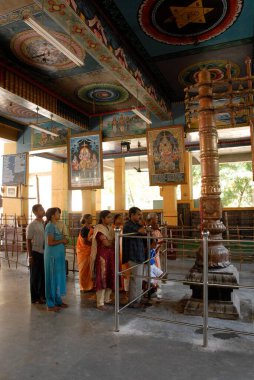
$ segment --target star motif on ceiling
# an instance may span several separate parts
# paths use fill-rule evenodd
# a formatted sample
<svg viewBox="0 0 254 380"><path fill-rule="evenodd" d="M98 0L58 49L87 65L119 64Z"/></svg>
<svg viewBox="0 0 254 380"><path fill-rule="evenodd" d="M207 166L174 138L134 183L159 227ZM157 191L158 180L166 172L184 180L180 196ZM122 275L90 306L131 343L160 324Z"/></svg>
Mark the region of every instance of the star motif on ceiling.
<svg viewBox="0 0 254 380"><path fill-rule="evenodd" d="M206 14L210 12L215 8L207 8L203 7L203 0L196 0L188 6L187 7L183 7L171 6L170 9L178 28L180 29L184 27L190 23L206 23L205 14ZM164 21L167 22L172 22L172 17L171 17Z"/></svg>

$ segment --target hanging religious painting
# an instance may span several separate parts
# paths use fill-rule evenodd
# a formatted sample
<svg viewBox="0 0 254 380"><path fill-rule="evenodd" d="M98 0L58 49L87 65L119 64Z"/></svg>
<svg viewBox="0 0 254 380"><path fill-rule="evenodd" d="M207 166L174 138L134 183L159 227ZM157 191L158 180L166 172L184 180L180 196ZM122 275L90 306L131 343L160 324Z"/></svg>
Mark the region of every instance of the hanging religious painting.
<svg viewBox="0 0 254 380"><path fill-rule="evenodd" d="M122 139L136 138L141 136L145 136L146 132L146 122L134 113L131 111L126 112L121 112L102 116L102 131L103 141L121 140ZM141 111L143 113L145 112Z"/></svg>
<svg viewBox="0 0 254 380"><path fill-rule="evenodd" d="M184 154L184 137L183 126L172 126L168 127L147 129L148 160L150 184L152 186L162 186L174 184L181 184L185 183Z"/></svg>
<svg viewBox="0 0 254 380"><path fill-rule="evenodd" d="M68 160L69 182L69 189L94 189L103 188L103 178L102 155L101 132L91 132L86 134L73 135L68 138Z"/></svg>
<svg viewBox="0 0 254 380"><path fill-rule="evenodd" d="M53 126L51 122L46 122L39 125L43 129L45 129L45 132L39 130L33 129L31 129L31 148L32 150L53 148L61 146L66 146L67 141L68 129L61 124L54 122Z"/></svg>

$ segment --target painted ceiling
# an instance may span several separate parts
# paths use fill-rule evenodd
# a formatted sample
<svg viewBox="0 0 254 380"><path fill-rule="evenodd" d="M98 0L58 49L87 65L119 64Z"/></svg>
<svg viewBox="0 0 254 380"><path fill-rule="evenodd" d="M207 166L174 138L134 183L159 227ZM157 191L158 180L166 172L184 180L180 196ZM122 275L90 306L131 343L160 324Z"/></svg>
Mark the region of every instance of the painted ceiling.
<svg viewBox="0 0 254 380"><path fill-rule="evenodd" d="M246 75L244 62L247 56L253 58L254 11L253 0L92 0L70 0L66 1L54 0L11 0L0 2L0 57L5 66L16 71L49 91L59 99L88 117L129 109L134 105L143 106L160 120L169 120L172 110L172 104L184 101L184 87L196 82L198 71L205 66L209 69L214 80L225 77L225 64L232 63L232 76ZM26 15L30 15L41 24L64 45L70 46L75 55L84 61L84 65L79 68L23 22ZM14 101L0 100L0 116L25 124L35 117L35 109L24 104L24 109Z"/></svg>

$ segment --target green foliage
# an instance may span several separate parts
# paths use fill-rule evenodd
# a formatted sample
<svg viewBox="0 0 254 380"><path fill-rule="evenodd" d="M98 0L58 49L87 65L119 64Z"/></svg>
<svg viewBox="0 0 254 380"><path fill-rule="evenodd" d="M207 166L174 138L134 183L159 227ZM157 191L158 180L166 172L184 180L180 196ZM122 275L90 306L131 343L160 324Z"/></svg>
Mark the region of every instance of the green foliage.
<svg viewBox="0 0 254 380"><path fill-rule="evenodd" d="M220 164L219 170L221 189L221 199L223 207L249 207L253 206L253 197L252 174L252 162L241 162L239 163L230 163ZM193 182L193 188L201 188L201 169L200 165L195 165L192 170Z"/></svg>

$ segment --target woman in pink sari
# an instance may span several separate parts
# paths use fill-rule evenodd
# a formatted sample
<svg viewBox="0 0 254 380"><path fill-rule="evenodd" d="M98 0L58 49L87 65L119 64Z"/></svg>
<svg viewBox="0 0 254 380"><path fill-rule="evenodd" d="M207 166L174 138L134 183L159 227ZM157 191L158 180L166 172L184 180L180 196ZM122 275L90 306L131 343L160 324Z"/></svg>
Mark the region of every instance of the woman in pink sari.
<svg viewBox="0 0 254 380"><path fill-rule="evenodd" d="M114 239L114 231L111 225L112 223L112 215L109 210L101 211L100 216L99 224L95 227L93 237L92 243L91 262L91 272L95 269L96 277L96 288L97 308L102 311L106 311L108 309L105 305L111 303L111 293L114 288L115 274L115 266L114 262L115 258Z"/></svg>

